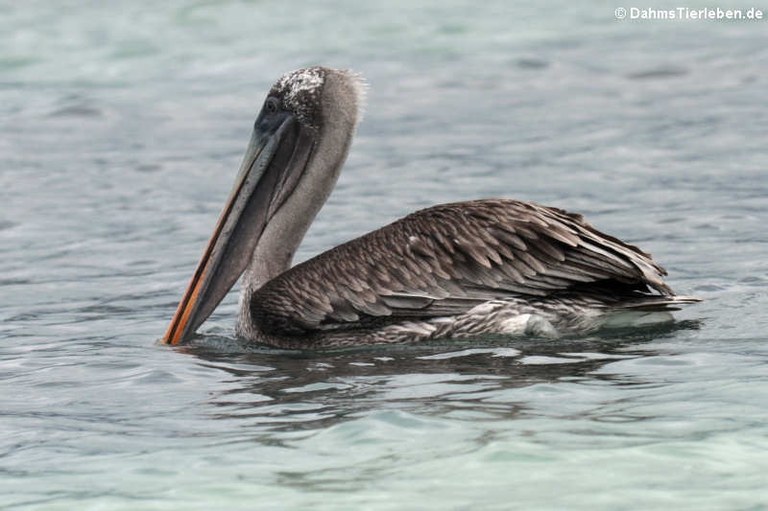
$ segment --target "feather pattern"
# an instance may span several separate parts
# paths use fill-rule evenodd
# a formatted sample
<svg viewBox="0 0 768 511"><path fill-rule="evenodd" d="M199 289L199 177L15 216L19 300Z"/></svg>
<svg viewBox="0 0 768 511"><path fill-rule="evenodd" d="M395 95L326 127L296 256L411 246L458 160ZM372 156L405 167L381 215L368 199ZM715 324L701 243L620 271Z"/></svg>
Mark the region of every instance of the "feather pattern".
<svg viewBox="0 0 768 511"><path fill-rule="evenodd" d="M355 331L376 324L403 329L406 322L422 322L465 314L487 301L557 304L588 284L611 285L622 292L602 301L592 292L591 299L603 306L642 302L643 296L653 296L657 305L674 294L661 278L667 273L642 250L596 230L579 215L529 202L500 199L490 199L439 205L416 212L382 228L334 248L288 270L256 290L250 299L251 321L265 337L319 337L325 332ZM427 330L429 336L435 336L440 326L432 322ZM328 340L328 344L342 344Z"/></svg>

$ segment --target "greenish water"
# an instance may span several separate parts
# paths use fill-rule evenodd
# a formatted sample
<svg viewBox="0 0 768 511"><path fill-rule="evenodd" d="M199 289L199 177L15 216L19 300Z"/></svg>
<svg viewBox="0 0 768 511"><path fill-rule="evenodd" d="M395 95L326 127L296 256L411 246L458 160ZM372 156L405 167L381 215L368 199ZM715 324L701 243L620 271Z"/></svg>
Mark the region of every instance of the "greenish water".
<svg viewBox="0 0 768 511"><path fill-rule="evenodd" d="M520 5L504 2L399 2L307 4L292 2L5 2L0 5L0 386L0 509L442 509L768 509L768 199L768 43L767 22L615 20L615 5L596 2ZM706 302L681 312L675 325L553 341L515 340L376 348L329 353L242 352L232 338L237 296L232 292L194 347L171 349L157 345L229 189L256 113L270 84L285 71L316 63L362 71L371 85L367 113L338 188L306 237L300 260L432 203L492 196L533 200L582 212L600 228L647 248L670 272L669 282L678 292L704 297Z"/></svg>

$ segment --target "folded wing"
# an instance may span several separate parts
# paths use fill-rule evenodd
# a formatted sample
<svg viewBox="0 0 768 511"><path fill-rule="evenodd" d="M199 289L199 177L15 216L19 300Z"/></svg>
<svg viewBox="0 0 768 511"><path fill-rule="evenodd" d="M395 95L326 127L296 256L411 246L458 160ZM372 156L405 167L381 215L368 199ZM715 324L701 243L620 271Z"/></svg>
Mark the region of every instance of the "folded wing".
<svg viewBox="0 0 768 511"><path fill-rule="evenodd" d="M615 283L636 292L658 292L663 295L674 295L661 278L667 273L640 249L598 231L578 215L533 203L499 199L443 204L419 211L373 232L332 249L298 265L267 283L253 295L250 310L254 320L264 332L279 335L303 335L316 330L356 328L369 323L449 316L462 313L485 301L513 296L544 297L593 283Z"/></svg>

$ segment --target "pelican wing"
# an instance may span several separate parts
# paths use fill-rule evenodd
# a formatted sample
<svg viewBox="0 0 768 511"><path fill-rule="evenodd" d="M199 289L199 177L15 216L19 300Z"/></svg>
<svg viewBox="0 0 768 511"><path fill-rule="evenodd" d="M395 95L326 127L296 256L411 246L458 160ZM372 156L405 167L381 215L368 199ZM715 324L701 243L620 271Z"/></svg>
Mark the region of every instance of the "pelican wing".
<svg viewBox="0 0 768 511"><path fill-rule="evenodd" d="M251 314L264 332L277 335L300 335L323 329L354 328L376 321L441 317L462 313L485 301L513 296L543 297L595 282L614 282L628 285L640 291L656 290L663 294L674 294L661 278L666 272L641 250L595 229L579 215L533 203L508 200L480 200L440 205L419 211L382 228L323 253L294 267L266 284L252 297Z"/></svg>

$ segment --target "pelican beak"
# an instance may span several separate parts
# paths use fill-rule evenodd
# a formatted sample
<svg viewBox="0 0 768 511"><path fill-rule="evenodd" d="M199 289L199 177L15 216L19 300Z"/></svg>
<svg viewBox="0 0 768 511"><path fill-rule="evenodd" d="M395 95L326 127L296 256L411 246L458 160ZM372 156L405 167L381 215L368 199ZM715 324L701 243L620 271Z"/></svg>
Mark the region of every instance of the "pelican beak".
<svg viewBox="0 0 768 511"><path fill-rule="evenodd" d="M186 342L196 330L212 313L250 263L253 253L265 228L272 216L290 195L304 172L312 154L315 138L313 132L301 124L292 113L284 111L267 113L263 110L258 116L252 137L237 176L235 184L220 215L214 231L162 340L166 344L176 345Z"/></svg>

